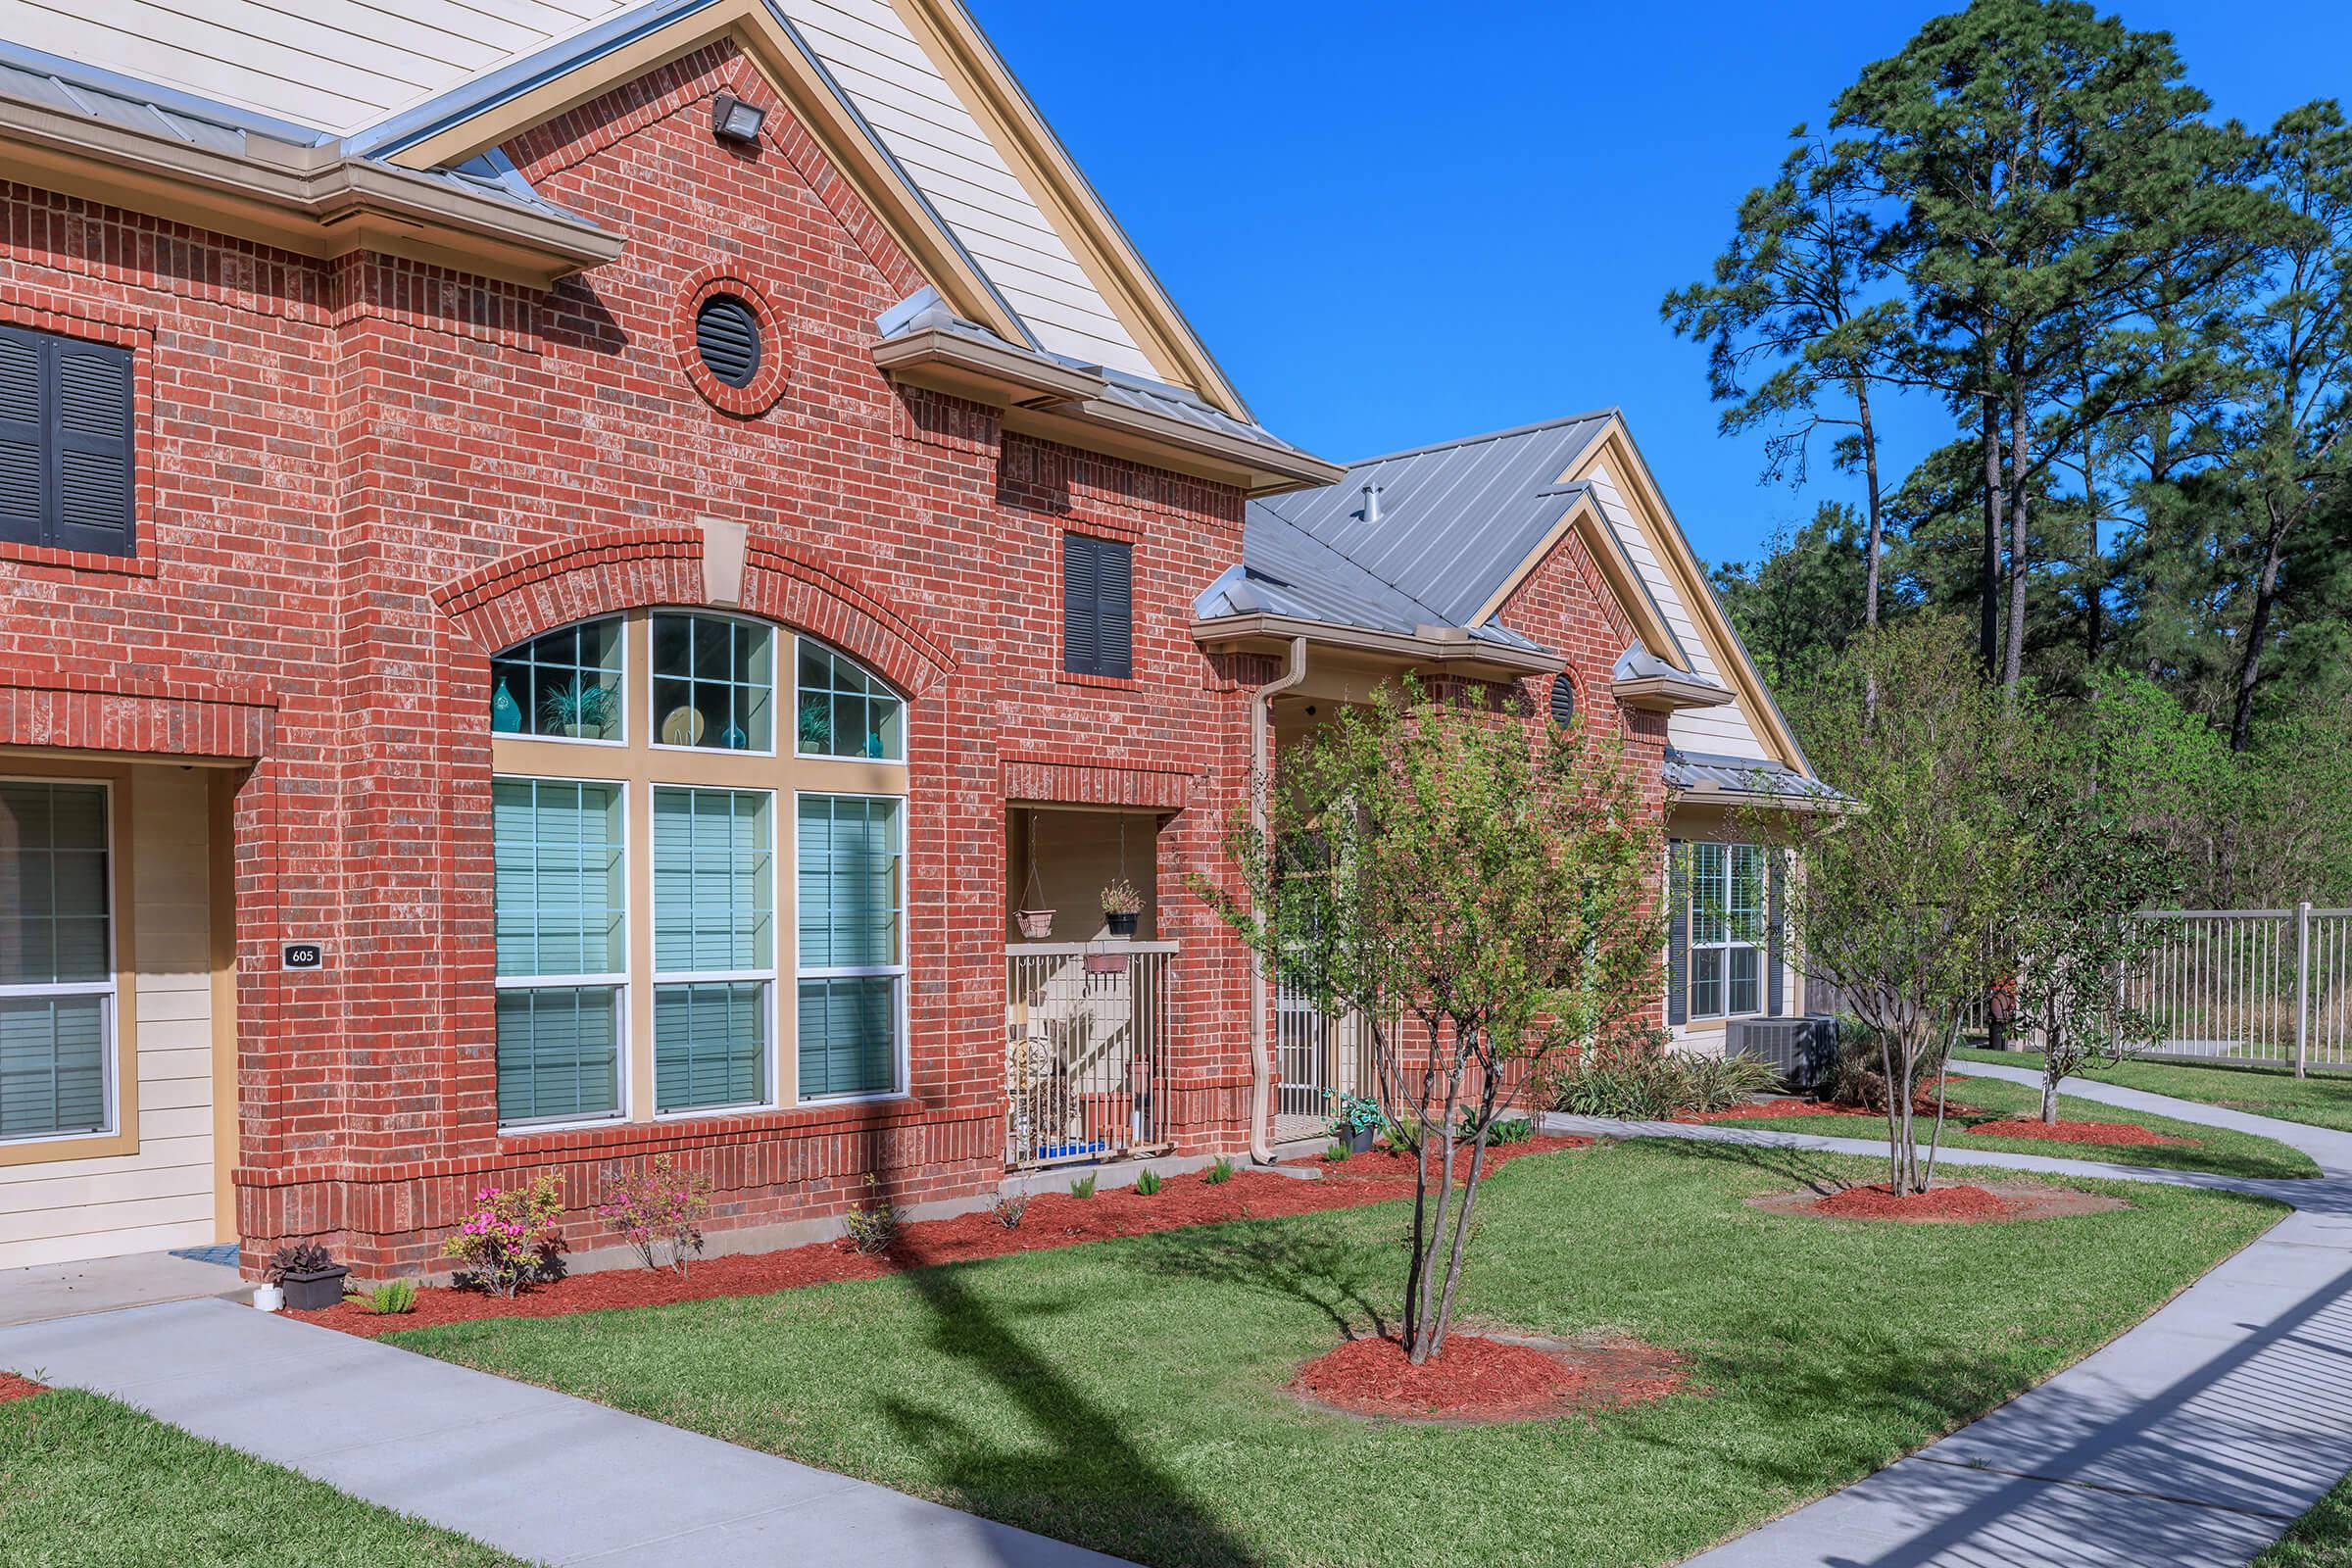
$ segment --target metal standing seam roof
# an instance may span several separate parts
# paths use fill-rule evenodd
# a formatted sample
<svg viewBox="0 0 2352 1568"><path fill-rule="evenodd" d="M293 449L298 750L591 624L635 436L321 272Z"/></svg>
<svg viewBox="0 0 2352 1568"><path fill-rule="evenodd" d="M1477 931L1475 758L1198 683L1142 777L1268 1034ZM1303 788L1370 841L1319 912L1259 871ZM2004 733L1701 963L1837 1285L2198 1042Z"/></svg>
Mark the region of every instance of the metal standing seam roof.
<svg viewBox="0 0 2352 1568"><path fill-rule="evenodd" d="M1781 763L1710 754L1667 750L1662 769L1669 788L1680 791L1703 791L1757 800L1803 798L1832 803L1848 800L1839 792Z"/></svg>
<svg viewBox="0 0 2352 1568"><path fill-rule="evenodd" d="M1252 514L1281 521L1340 554L1380 581L1428 607L1443 624L1465 625L1568 511L1574 499L1558 482L1615 415L1605 410L1387 455L1353 464L1345 478L1334 486L1251 503ZM1364 520L1365 485L1381 486L1379 522Z"/></svg>

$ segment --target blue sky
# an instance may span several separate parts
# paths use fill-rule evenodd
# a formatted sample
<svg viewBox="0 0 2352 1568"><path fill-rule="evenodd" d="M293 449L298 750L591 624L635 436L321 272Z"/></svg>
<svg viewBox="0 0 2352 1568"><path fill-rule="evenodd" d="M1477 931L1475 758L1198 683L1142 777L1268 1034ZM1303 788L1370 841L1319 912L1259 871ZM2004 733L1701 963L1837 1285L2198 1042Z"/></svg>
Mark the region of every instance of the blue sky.
<svg viewBox="0 0 2352 1568"><path fill-rule="evenodd" d="M1801 523L1821 499L1856 497L1857 485L1820 466L1805 493L1759 485L1760 438L1718 438L1699 348L1669 334L1656 314L1663 293L1705 275L1741 193L1770 175L1795 122L1823 121L1829 101L1868 62L1893 52L1936 7L1883 0L1825 0L1800 7L1699 0L1621 6L1460 0L1439 7L1311 0L968 0L982 24L1257 413L1278 433L1337 461L1602 406L1621 406L1693 543L1706 560L1753 559L1775 527ZM2335 0L2121 0L2128 24L2173 31L2193 81L2225 115L2263 124L2293 103L2351 89L2352 9ZM1889 462L1895 477L1946 433L1932 410L1899 418Z"/></svg>

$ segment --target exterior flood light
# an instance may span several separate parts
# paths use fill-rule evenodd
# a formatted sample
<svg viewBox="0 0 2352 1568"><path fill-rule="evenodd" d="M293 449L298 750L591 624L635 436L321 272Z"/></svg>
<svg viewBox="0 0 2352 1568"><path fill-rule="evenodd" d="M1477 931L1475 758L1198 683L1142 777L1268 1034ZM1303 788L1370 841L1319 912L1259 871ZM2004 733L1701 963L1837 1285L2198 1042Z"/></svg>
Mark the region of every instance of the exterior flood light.
<svg viewBox="0 0 2352 1568"><path fill-rule="evenodd" d="M767 111L722 91L714 99L712 128L717 139L744 145L756 145L759 141Z"/></svg>

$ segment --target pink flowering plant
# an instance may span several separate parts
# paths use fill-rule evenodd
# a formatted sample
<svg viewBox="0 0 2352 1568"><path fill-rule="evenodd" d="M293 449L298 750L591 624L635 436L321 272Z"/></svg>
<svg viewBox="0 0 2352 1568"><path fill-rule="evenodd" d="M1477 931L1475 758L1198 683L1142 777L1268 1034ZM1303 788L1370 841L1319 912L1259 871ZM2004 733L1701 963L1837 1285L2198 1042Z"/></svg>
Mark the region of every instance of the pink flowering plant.
<svg viewBox="0 0 2352 1568"><path fill-rule="evenodd" d="M709 1209L711 1184L707 1174L676 1171L669 1155L659 1155L644 1170L632 1174L614 1173L609 1177L597 1215L613 1226L651 1271L666 1268L682 1276L688 1272L689 1260L702 1254L705 1243L702 1222Z"/></svg>
<svg viewBox="0 0 2352 1568"><path fill-rule="evenodd" d="M525 1188L509 1191L486 1185L477 1192L474 1210L443 1244L443 1255L457 1262L458 1281L512 1299L527 1285L562 1278L564 1242L561 1225L564 1208L560 1180L554 1172L544 1172Z"/></svg>

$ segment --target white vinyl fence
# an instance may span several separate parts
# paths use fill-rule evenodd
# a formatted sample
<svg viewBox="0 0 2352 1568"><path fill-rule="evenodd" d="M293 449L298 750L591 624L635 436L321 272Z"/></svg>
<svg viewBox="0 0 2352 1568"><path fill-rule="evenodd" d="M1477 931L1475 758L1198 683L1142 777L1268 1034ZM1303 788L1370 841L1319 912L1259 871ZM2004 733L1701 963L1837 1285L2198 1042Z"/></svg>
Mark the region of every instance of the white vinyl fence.
<svg viewBox="0 0 2352 1568"><path fill-rule="evenodd" d="M2316 909L2307 904L2289 909L2147 911L2139 917L2162 926L2160 943L2145 964L2124 980L2127 999L2154 1019L2158 1032L2148 1057L2203 1061L2247 1061L2307 1068L2352 1069L2352 909Z"/></svg>

